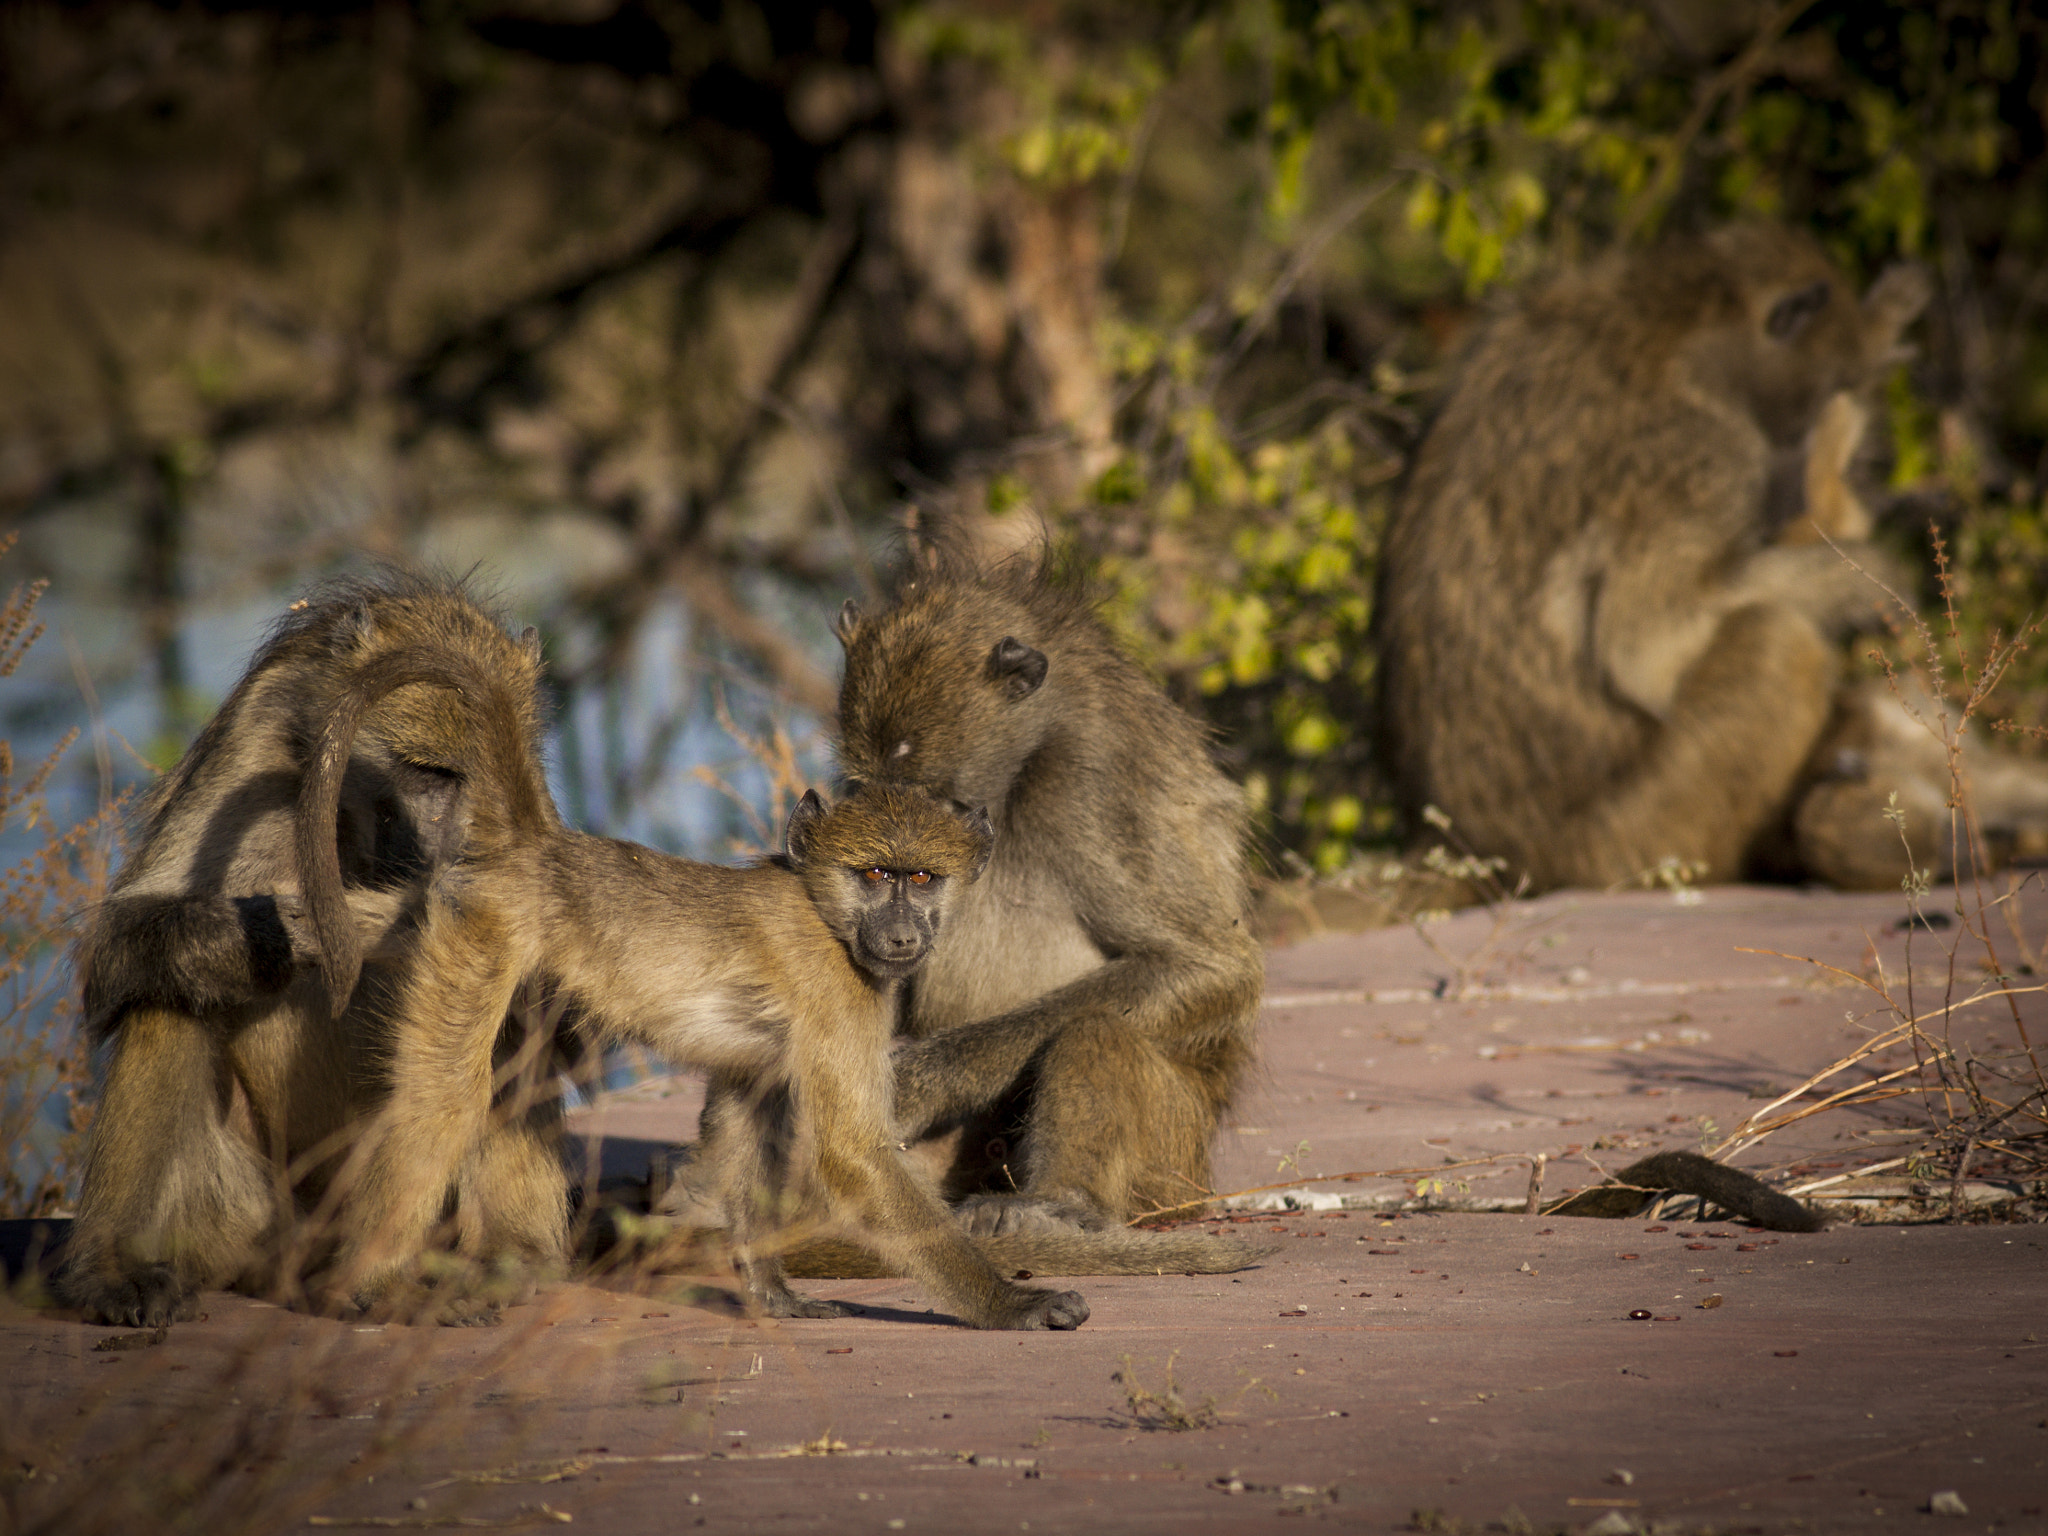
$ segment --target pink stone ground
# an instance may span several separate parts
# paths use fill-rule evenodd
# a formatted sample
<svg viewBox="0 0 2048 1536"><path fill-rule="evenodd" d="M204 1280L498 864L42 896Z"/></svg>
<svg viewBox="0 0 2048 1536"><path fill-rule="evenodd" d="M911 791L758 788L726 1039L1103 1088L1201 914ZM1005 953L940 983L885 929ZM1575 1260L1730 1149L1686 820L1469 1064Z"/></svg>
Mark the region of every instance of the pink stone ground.
<svg viewBox="0 0 2048 1536"><path fill-rule="evenodd" d="M939 1532L1263 1531L1310 1523L1373 1531L1424 1529L2048 1532L2048 1226L1845 1224L1813 1236L1682 1219L1605 1222L1452 1209L1390 1213L1427 1177L1434 1205L1520 1207L1539 1152L1550 1197L1658 1147L1696 1148L1848 1051L1881 1021L1856 976L1904 969L1900 900L1731 888L1684 907L1667 895L1560 896L1522 905L1502 930L1482 911L1429 928L1322 937L1271 955L1263 1077L1221 1140L1220 1186L1301 1209L1233 1218L1283 1245L1271 1261L1239 1276L1081 1279L1094 1317L1072 1335L975 1334L946 1324L908 1281L804 1282L869 1309L849 1321L761 1324L699 1302L703 1293L560 1285L492 1330L363 1329L221 1295L158 1346L98 1352L111 1331L18 1312L0 1315L0 1530L470 1528L559 1523L603 1531ZM1744 1165L1814 1180L1897 1158L1904 1104L1816 1116L1751 1148ZM612 1167L631 1167L693 1131L694 1092L648 1084L578 1113ZM1917 1007L1940 993L1954 928L1912 937ZM2010 1040L2011 1020L1979 1004L1957 1031ZM1172 1376L1186 1429L1156 1407ZM1310 1175L1444 1170L1311 1184ZM1951 1493L1967 1515L1926 1513L1935 1494ZM2048 1014L2030 995L2022 1013L2042 1040ZM2008 972L2026 957L2002 935Z"/></svg>

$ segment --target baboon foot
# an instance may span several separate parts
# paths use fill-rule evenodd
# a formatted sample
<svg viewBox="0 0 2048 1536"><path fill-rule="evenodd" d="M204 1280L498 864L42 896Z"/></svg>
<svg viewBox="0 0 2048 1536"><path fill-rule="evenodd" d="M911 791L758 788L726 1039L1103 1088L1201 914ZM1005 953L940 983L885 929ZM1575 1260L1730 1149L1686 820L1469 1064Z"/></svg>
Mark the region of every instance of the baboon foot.
<svg viewBox="0 0 2048 1536"><path fill-rule="evenodd" d="M387 1275L340 1294L312 1287L316 1309L331 1315L422 1325L473 1327L498 1325L503 1309L526 1303L536 1296L541 1280L558 1271L559 1266L539 1266L506 1258L484 1265L452 1254L430 1253L422 1257L416 1272Z"/></svg>
<svg viewBox="0 0 2048 1536"><path fill-rule="evenodd" d="M853 1304L801 1295L787 1288L756 1293L754 1299L765 1316L778 1318L832 1319L860 1315L860 1309Z"/></svg>
<svg viewBox="0 0 2048 1536"><path fill-rule="evenodd" d="M183 1284L168 1264L154 1263L121 1272L66 1273L56 1288L60 1299L83 1314L84 1322L153 1329L197 1316L197 1292Z"/></svg>
<svg viewBox="0 0 2048 1536"><path fill-rule="evenodd" d="M984 1326L994 1329L1030 1331L1070 1331L1078 1328L1090 1315L1089 1306L1080 1294L1072 1291L1056 1292L1036 1288L1012 1287L1009 1296Z"/></svg>
<svg viewBox="0 0 2048 1536"><path fill-rule="evenodd" d="M1117 1225L1110 1214L1079 1198L1041 1198L1025 1196L980 1195L967 1198L955 1207L956 1217L968 1233L979 1236L1017 1235L1073 1231L1101 1231Z"/></svg>
<svg viewBox="0 0 2048 1536"><path fill-rule="evenodd" d="M402 1280L382 1287L361 1289L345 1299L330 1302L317 1309L348 1321L463 1327L491 1327L501 1323L502 1302L488 1295Z"/></svg>

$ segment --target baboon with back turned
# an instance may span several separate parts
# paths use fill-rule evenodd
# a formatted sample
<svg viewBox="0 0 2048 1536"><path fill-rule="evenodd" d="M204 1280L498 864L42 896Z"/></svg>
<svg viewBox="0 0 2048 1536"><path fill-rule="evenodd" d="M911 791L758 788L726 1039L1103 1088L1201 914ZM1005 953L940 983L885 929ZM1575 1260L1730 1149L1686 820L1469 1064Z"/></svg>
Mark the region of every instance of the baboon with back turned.
<svg viewBox="0 0 2048 1536"><path fill-rule="evenodd" d="M504 837L510 814L549 806L537 769L539 649L531 630L518 641L456 588L391 572L376 583L334 583L291 607L197 741L143 802L135 847L87 924L74 956L89 1037L110 1049L59 1294L91 1320L154 1327L190 1314L198 1289L233 1283L264 1290L284 1282L274 1263L328 1191L353 1129L376 1100L387 1033L390 966L332 1016L305 917L294 826L314 744L368 666L395 649L443 657L437 682L392 692L363 716L339 775L327 840L348 882L347 903L375 952L380 936L401 934L434 872ZM553 1100L506 1105L456 1175L467 1194L464 1245L473 1258L551 1267L562 1258L565 1206L552 1147ZM510 748L484 739L487 729L520 737ZM484 763L494 747L515 769Z"/></svg>
<svg viewBox="0 0 2048 1536"><path fill-rule="evenodd" d="M1042 565L1020 557L983 569L961 556L929 549L883 611L869 616L847 603L837 627L846 652L838 749L842 769L853 783L905 783L989 809L998 834L991 869L962 899L947 943L910 985L897 1064L897 1116L911 1137L958 1133L947 1183L972 1231L1099 1227L1201 1195L1210 1185L1210 1138L1252 1059L1264 958L1248 927L1244 796L1212 762L1202 730L1125 656L1082 594L1054 583Z"/></svg>
<svg viewBox="0 0 2048 1536"><path fill-rule="evenodd" d="M1673 858L1717 881L1787 869L1848 885L1895 883L1906 867L1897 830L1877 813L1894 788L1911 807L1915 853L1932 855L1947 776L1939 748L1882 727L1882 692L1845 683L1841 639L1879 624L1886 600L1873 575L1904 596L1911 588L1867 538L1870 520L1843 479L1863 424L1856 392L1902 355L1898 338L1928 297L1918 268L1889 269L1860 302L1808 238L1773 226L1749 223L1607 259L1539 285L1484 327L1421 447L1385 539L1379 573L1380 750L1409 817L1435 805L1476 852L1501 857L1539 887L1618 884ZM1998 776L1982 808L1992 828L2048 814L2048 780ZM1852 780L1859 816L1844 813L1844 789Z"/></svg>

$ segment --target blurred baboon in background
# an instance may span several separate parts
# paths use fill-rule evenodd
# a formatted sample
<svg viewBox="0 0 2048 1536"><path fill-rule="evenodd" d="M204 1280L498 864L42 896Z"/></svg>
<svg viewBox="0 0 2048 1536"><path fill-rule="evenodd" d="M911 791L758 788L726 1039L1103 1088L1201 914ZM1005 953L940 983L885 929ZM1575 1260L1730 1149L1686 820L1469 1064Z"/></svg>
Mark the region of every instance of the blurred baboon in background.
<svg viewBox="0 0 2048 1536"><path fill-rule="evenodd" d="M1264 958L1247 925L1244 796L1212 762L1202 731L1124 655L1083 596L1053 583L1036 560L1017 557L988 567L927 549L883 612L866 616L849 602L837 628L846 650L838 755L852 782L918 784L938 796L988 807L998 835L990 871L963 896L947 942L910 986L897 1071L897 1115L909 1136L958 1135L939 1151L950 1161L947 1185L971 1231L990 1233L1055 1226L1099 1227L1198 1195L1209 1185L1210 1138L1251 1059Z"/></svg>
<svg viewBox="0 0 2048 1536"><path fill-rule="evenodd" d="M393 574L373 584L337 583L292 606L203 733L142 806L138 842L84 931L75 956L89 1035L111 1046L60 1293L93 1320L154 1327L189 1314L199 1288L236 1283L267 1289L298 1214L318 1207L348 1145L348 1130L376 1099L383 1076L391 968L332 997L317 975L293 826L317 744L337 712L355 711L324 836L344 877L352 953L405 933L417 902L437 873L500 838L510 817L553 814L538 769L540 651L532 631L518 641L456 587ZM459 1169L467 1251L545 1261L560 1255L564 1207L558 1171L550 1178L552 1098L529 1115L514 1105ZM434 658L432 681L369 697L362 685L383 660L424 655ZM493 1208L509 1225L483 1231L475 1214ZM518 740L493 743L486 732L509 729ZM495 1046L516 1050L492 1021Z"/></svg>
<svg viewBox="0 0 2048 1536"><path fill-rule="evenodd" d="M1866 541L1870 519L1844 478L1864 425L1856 391L1902 355L1898 338L1927 300L1927 279L1912 266L1887 270L1860 302L1809 239L1773 226L1743 225L1602 261L1537 286L1483 329L1422 446L1388 531L1379 571L1380 747L1407 814L1438 806L1470 847L1528 873L1536 887L1614 884L1674 858L1718 881L1758 872L1799 873L1851 886L1894 884L1907 867L1897 829L1877 813L1897 789L1920 861L1946 855L1946 767L1939 745L1892 727L1882 691L1845 684L1841 638L1878 624L1887 601L1875 580L1910 598L1911 583ZM1993 830L2048 819L2048 780L1987 766L1979 809Z"/></svg>

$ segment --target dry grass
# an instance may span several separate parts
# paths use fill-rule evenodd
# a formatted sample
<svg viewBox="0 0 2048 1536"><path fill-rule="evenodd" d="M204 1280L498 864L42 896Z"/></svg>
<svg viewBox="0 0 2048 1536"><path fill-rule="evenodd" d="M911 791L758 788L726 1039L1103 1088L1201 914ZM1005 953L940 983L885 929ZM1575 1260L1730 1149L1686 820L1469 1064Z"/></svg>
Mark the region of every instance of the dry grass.
<svg viewBox="0 0 2048 1536"><path fill-rule="evenodd" d="M64 1208L91 1113L83 1098L90 1076L86 1048L76 1028L76 1004L63 951L64 924L103 893L120 824L117 804L75 827L54 825L44 796L53 770L80 735L73 728L45 758L19 779L11 743L0 740L0 830L41 839L26 855L0 873L0 1144L7 1152L0 1170L0 1217L43 1217ZM14 586L0 604L0 680L12 676L45 630L35 611L48 583L40 580ZM0 558L13 548L15 534L0 535Z"/></svg>
<svg viewBox="0 0 2048 1536"><path fill-rule="evenodd" d="M1971 799L1963 745L1971 727L1998 729L1989 719L1991 696L2042 626L2036 619L2008 638L1993 632L1982 655L1971 653L1945 546L1937 530L1932 534L1943 609L1938 629L1895 593L1890 595L1903 618L1897 647L1869 653L1884 669L1900 706L1943 747L1949 774L1948 856L1955 878L1949 914L1929 913L1933 871L1920 865L1929 850L1905 848L1914 870L1904 881L1907 942L1903 970L1890 972L1878 957L1860 974L1775 950L1752 951L1800 960L1861 991L1865 1007L1847 1014L1869 1034L1857 1048L1758 1110L1707 1151L1724 1159L1790 1126L1833 1111L1907 1099L1926 1127L1916 1148L1880 1166L1948 1179L1950 1216L1962 1213L1964 1184L1974 1169L1995 1160L2001 1174L2034 1181L2048 1176L2048 1077L2022 1009L2022 1000L2048 989L2042 955L2024 934L2022 899L2039 874L1995 873ZM1903 814L1888 812L1906 842Z"/></svg>

